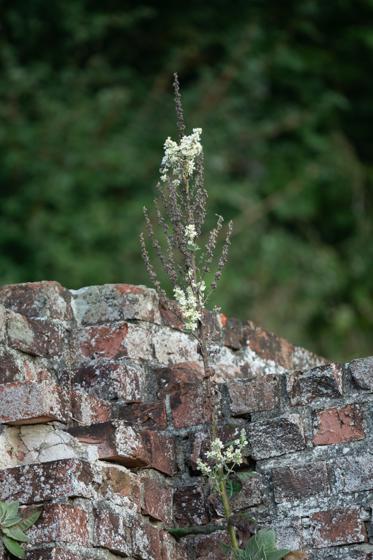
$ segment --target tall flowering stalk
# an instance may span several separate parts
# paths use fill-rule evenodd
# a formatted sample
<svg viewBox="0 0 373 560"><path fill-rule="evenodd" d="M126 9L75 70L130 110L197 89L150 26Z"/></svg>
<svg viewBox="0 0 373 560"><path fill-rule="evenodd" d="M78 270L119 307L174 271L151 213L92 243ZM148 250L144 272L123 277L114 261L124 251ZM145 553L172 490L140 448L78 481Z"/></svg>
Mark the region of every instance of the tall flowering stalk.
<svg viewBox="0 0 373 560"><path fill-rule="evenodd" d="M232 222L228 223L221 252L217 256L217 245L225 221L218 215L216 225L207 234L207 241L202 243L201 238L206 217L207 193L204 184L203 150L201 142L202 129L194 128L187 136L177 74L174 78L175 100L179 140L175 141L168 137L164 144L164 154L160 168L160 180L157 185L158 196L154 202L156 218L163 233L161 241L156 235L147 208L144 208L145 226L148 240L152 246L164 271L171 282L173 295L178 305L179 311L185 327L198 341L203 363L205 376L205 385L211 417L211 454L218 450L217 425L217 401L211 377L213 373L209 365L207 344L208 336L204 320L204 312L208 299L216 288L227 260L232 231ZM215 481L215 487L222 499L232 547L238 550L238 544L234 528L231 522L231 511L226 486L229 458L233 459L231 465L237 464L238 454L229 457L228 453L238 451L230 448L224 455L224 464L218 461L214 466L200 464L201 472L207 476L207 469L211 468L209 479ZM148 273L162 301L166 300L167 294L161 286L157 272L150 258L144 232L140 237L142 254Z"/></svg>

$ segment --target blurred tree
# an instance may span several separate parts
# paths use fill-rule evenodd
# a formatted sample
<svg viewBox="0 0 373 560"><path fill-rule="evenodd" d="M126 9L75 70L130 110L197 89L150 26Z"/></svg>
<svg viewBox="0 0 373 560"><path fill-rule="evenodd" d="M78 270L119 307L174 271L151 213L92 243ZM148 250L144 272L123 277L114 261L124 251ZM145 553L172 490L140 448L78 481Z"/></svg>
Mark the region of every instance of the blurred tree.
<svg viewBox="0 0 373 560"><path fill-rule="evenodd" d="M217 297L225 311L254 321L331 358L339 360L370 353L373 332L372 151L373 84L370 65L373 53L373 0L297 1L293 0L258 2L217 0L205 3L192 0L181 13L178 3L77 0L73 2L30 0L2 0L0 47L0 188L0 279L1 283L55 279L70 287L107 282L147 282L138 248L138 234L142 226L142 206L153 197L164 138L175 133L170 76L175 69L180 73L189 125L203 127L211 214L218 212L235 219L235 236L230 262Z"/></svg>

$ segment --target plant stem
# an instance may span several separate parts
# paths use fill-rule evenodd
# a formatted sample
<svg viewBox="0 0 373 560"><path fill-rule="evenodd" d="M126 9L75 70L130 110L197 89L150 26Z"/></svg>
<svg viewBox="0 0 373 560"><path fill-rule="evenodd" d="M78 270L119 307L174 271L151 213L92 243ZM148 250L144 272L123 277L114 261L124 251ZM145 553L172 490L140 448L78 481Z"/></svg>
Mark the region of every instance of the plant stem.
<svg viewBox="0 0 373 560"><path fill-rule="evenodd" d="M232 523L232 512L230 502L227 493L225 480L221 480L219 484L219 492L221 496L223 504L224 510L224 515L226 519L227 523L227 530L231 543L232 549L235 551L239 550L237 538L234 527Z"/></svg>

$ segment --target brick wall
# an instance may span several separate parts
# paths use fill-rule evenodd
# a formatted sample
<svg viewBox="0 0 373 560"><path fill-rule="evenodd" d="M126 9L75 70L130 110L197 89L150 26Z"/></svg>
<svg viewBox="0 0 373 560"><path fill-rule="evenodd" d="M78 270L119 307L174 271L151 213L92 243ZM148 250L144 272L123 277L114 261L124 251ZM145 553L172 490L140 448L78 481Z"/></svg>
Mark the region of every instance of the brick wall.
<svg viewBox="0 0 373 560"><path fill-rule="evenodd" d="M210 492L196 468L196 461L208 443L209 416L200 357L195 339L184 333L170 308L160 308L153 290L127 285L109 285L69 291L53 281L0 287L0 499L18 499L26 509L35 504L43 504L43 515L30 532L28 560L128 559L155 560L223 559L220 542L225 539L221 505ZM249 322L241 323L221 315L206 315L211 335L210 356L220 404L220 436L228 441L238 429L246 429L251 447L242 472L242 490L232 499L240 538L245 539L245 527L240 526L241 514L248 511L261 526L274 526L280 545L308 551L310 560L372 560L373 451L372 444L373 412L373 357L341 365L328 362L269 333ZM172 527L199 527L177 541L166 529ZM254 467L258 473L249 479L243 475Z"/></svg>

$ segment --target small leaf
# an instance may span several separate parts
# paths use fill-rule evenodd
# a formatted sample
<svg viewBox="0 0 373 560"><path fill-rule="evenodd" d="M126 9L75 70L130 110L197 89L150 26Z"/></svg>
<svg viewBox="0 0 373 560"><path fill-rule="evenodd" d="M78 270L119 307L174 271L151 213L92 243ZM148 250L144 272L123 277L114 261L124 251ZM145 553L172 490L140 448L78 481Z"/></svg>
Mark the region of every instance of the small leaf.
<svg viewBox="0 0 373 560"><path fill-rule="evenodd" d="M6 521L8 518L12 518L17 516L19 508L19 503L20 502L16 501L5 502L6 512Z"/></svg>
<svg viewBox="0 0 373 560"><path fill-rule="evenodd" d="M4 501L0 501L0 526L2 522L5 519L6 515L6 503Z"/></svg>
<svg viewBox="0 0 373 560"><path fill-rule="evenodd" d="M5 548L13 555L20 559L24 559L25 557L25 551L17 542L10 538L6 536L3 536L2 538Z"/></svg>
<svg viewBox="0 0 373 560"><path fill-rule="evenodd" d="M257 472L255 471L242 471L237 473L238 478L242 481L244 481L250 478L257 476Z"/></svg>
<svg viewBox="0 0 373 560"><path fill-rule="evenodd" d="M14 526L9 528L4 528L2 529L3 533L12 539L21 542L25 542L29 541L27 536L22 530L19 526Z"/></svg>
<svg viewBox="0 0 373 560"><path fill-rule="evenodd" d="M33 525L35 524L35 523L39 518L42 512L42 510L41 509L37 509L31 513L29 517L22 519L18 524L18 526L21 530L25 531Z"/></svg>

